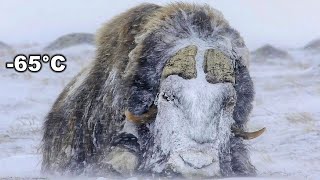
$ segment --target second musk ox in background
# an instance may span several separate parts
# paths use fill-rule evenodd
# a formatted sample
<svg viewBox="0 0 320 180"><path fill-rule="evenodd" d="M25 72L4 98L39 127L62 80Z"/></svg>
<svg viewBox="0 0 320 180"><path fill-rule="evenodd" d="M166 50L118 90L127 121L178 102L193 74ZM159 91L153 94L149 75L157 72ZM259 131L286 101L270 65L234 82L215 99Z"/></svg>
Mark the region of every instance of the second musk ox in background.
<svg viewBox="0 0 320 180"><path fill-rule="evenodd" d="M112 174L131 175L139 173L154 174L168 176L201 177L246 176L255 175L255 168L250 162L248 151L242 140L258 137L264 129L250 133L245 131L254 96L253 84L248 71L248 50L238 32L231 28L220 12L207 6L174 3L163 7L151 4L143 4L119 15L103 26L97 36L97 51L94 63L82 71L70 82L58 98L46 118L44 126L42 171L50 173L108 175Z"/></svg>
<svg viewBox="0 0 320 180"><path fill-rule="evenodd" d="M65 35L64 35L58 38L54 41L44 48L44 51L51 51L64 49L70 47L79 45L83 44L94 45L94 35L89 33L73 33Z"/></svg>

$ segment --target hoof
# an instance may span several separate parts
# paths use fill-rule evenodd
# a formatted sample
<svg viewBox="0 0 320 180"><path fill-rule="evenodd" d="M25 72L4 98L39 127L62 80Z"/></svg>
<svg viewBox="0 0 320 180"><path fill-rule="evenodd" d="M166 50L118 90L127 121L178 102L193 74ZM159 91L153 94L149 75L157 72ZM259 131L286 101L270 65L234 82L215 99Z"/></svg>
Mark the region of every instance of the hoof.
<svg viewBox="0 0 320 180"><path fill-rule="evenodd" d="M139 158L138 157L135 153L131 152L125 148L115 147L108 155L105 159L105 163L115 171L124 176L129 176L133 175L138 166L139 162Z"/></svg>
<svg viewBox="0 0 320 180"><path fill-rule="evenodd" d="M130 150L134 152L138 153L140 149L140 146L138 142L138 138L132 134L128 133L122 133L116 137L112 142L112 146L120 146Z"/></svg>

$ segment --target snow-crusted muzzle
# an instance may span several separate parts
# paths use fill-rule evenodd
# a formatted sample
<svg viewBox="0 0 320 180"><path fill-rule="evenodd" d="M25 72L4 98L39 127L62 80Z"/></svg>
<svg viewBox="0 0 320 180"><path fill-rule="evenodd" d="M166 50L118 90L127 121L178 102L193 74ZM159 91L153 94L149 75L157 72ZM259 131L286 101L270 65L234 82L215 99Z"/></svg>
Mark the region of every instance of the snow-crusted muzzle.
<svg viewBox="0 0 320 180"><path fill-rule="evenodd" d="M234 105L234 101L236 94L234 89L231 83L210 84L204 79L199 78L195 79L187 80L175 75L167 78L161 85L161 89L157 103L158 107L158 113L155 121L150 125L150 131L154 136L154 142L155 146L153 150L154 155L148 160L154 171L159 172L170 169L174 172L179 173L185 176L193 175L208 176L220 176L219 154L225 149L230 138L231 132L231 126L234 122L232 116Z"/></svg>

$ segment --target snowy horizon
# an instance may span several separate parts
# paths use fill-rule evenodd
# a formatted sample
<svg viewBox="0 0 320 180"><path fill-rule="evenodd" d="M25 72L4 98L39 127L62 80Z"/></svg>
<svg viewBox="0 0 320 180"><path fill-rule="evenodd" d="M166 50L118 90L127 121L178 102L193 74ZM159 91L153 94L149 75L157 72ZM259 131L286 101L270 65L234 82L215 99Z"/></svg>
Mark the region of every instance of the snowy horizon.
<svg viewBox="0 0 320 180"><path fill-rule="evenodd" d="M101 0L83 1L70 0L66 2L61 0L51 1L31 0L27 1L15 0L3 0L0 9L0 20L1 24L0 33L0 40L9 44L34 43L47 43L52 41L62 35L74 32L84 32L95 33L100 26L116 15L124 11L141 3L146 2L164 5L175 1L157 0L130 0L120 1L109 3ZM246 0L233 1L231 0L186 0L182 2L196 2L200 4L207 3L212 7L221 11L232 26L240 32L249 48L254 49L266 44L271 44L279 47L290 48L299 48L304 46L309 42L320 37L320 24L318 22L320 2L315 0L300 1L296 0L284 0L280 1L274 0L260 0L262 1Z"/></svg>

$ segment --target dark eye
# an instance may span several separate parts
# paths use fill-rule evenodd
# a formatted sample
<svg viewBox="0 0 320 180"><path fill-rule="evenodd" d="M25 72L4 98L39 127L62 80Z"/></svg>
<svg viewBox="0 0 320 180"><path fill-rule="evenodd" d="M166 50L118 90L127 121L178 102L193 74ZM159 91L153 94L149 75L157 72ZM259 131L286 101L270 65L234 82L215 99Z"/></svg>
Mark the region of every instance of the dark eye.
<svg viewBox="0 0 320 180"><path fill-rule="evenodd" d="M167 101L170 102L170 101L174 101L175 97L176 96L170 95L164 92L163 94L162 92L162 98Z"/></svg>
<svg viewBox="0 0 320 180"><path fill-rule="evenodd" d="M230 97L226 99L225 99L224 103L224 107L230 107L228 108L233 107L236 105L236 99L234 97Z"/></svg>

